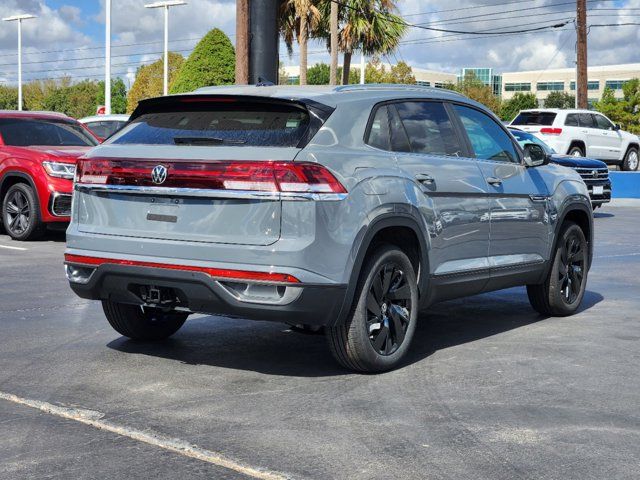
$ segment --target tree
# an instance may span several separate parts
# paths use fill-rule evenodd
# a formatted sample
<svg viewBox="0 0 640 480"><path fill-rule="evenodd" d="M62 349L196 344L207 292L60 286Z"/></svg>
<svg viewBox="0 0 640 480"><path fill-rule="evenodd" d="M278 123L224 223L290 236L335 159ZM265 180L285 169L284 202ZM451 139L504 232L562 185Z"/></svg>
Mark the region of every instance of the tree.
<svg viewBox="0 0 640 480"><path fill-rule="evenodd" d="M535 94L531 93L527 93L517 92L512 98L503 102L500 107L500 117L502 120L509 121L513 120L520 110L538 108L538 103Z"/></svg>
<svg viewBox="0 0 640 480"><path fill-rule="evenodd" d="M295 36L300 49L300 85L307 85L307 73L308 55L307 50L309 37L313 35L318 27L321 19L320 12L315 4L317 0L286 0L282 2L280 12L280 30L288 50L289 55L292 55L293 49L293 41Z"/></svg>
<svg viewBox="0 0 640 480"><path fill-rule="evenodd" d="M595 108L616 123L620 124L622 128L633 133L640 133L640 82L637 78L626 82L623 86L623 99L616 99L613 90L607 87L603 93L602 99L594 104Z"/></svg>
<svg viewBox="0 0 640 480"><path fill-rule="evenodd" d="M121 78L111 79L111 109L113 114L125 114L127 107L127 93L124 81ZM105 104L105 96L104 81L100 81L98 84L98 92L96 98L96 106L103 105Z"/></svg>
<svg viewBox="0 0 640 480"><path fill-rule="evenodd" d="M339 30L339 47L344 55L342 84L348 84L350 77L352 52L359 50L366 55L381 55L390 53L397 48L407 28L406 24L402 18L394 13L397 9L395 0L344 0L345 6L340 6L339 17L339 22L341 26ZM329 18L329 12L333 0L321 0L319 6L323 20L318 30L320 37L327 39L330 30L325 19Z"/></svg>
<svg viewBox="0 0 640 480"><path fill-rule="evenodd" d="M235 83L235 53L233 45L227 36L219 29L215 28L210 31L200 40L188 58L182 65L171 85L170 93L177 93L190 92L198 88L214 85L229 85Z"/></svg>
<svg viewBox="0 0 640 480"><path fill-rule="evenodd" d="M131 113L137 106L138 102L144 99L161 96L163 92L163 59L162 58L149 65L144 65L138 68L135 81L128 93L127 100L127 113ZM175 78L178 71L184 62L184 58L178 53L169 52L169 81L170 85Z"/></svg>
<svg viewBox="0 0 640 480"><path fill-rule="evenodd" d="M576 99L575 96L565 92L555 91L551 91L548 95L544 101L544 108L553 108L564 109L575 108L575 103Z"/></svg>
<svg viewBox="0 0 640 480"><path fill-rule="evenodd" d="M491 86L485 84L472 72L468 72L452 89L461 93L471 99L483 104L496 114L500 112L500 101L498 97L494 95Z"/></svg>
<svg viewBox="0 0 640 480"><path fill-rule="evenodd" d="M338 33L339 15L339 6L335 1L331 3L330 10L330 19L329 26L330 30L329 35L329 46L331 59L330 64L330 77L329 82L332 86L337 84L338 66L338 59L339 37Z"/></svg>
<svg viewBox="0 0 640 480"><path fill-rule="evenodd" d="M307 80L309 85L328 85L330 82L330 66L324 63L320 63L308 68L307 76Z"/></svg>
<svg viewBox="0 0 640 480"><path fill-rule="evenodd" d="M5 110L17 110L18 106L18 89L15 87L0 85L0 109Z"/></svg>

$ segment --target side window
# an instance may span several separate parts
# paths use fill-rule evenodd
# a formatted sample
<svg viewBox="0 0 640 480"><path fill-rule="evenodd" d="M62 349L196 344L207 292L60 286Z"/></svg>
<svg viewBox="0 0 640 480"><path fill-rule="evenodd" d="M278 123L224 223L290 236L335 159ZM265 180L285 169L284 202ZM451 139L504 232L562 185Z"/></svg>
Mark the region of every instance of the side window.
<svg viewBox="0 0 640 480"><path fill-rule="evenodd" d="M614 126L613 125L608 119L601 115L595 114L594 115L597 126L597 128L605 130L613 130Z"/></svg>
<svg viewBox="0 0 640 480"><path fill-rule="evenodd" d="M367 137L366 143L371 146L385 150L390 150L390 141L389 124L388 109L386 105L384 105L377 108L372 122L371 123Z"/></svg>
<svg viewBox="0 0 640 480"><path fill-rule="evenodd" d="M463 151L462 145L455 131L443 103L436 102L409 101L395 104L398 114L407 134L412 152L426 154L452 156L460 155Z"/></svg>
<svg viewBox="0 0 640 480"><path fill-rule="evenodd" d="M505 131L491 118L487 115L475 109L459 105L454 105L454 108L460 118L468 136L475 154L476 158L488 160L511 162L519 162L519 157L514 143Z"/></svg>
<svg viewBox="0 0 640 480"><path fill-rule="evenodd" d="M565 121L565 126L572 126L577 127L579 126L578 115L576 114L568 114Z"/></svg>
<svg viewBox="0 0 640 480"><path fill-rule="evenodd" d="M597 127L593 118L593 116L589 113L579 113L578 115L580 127L589 128L597 128Z"/></svg>
<svg viewBox="0 0 640 480"><path fill-rule="evenodd" d="M392 105L389 108L390 120L391 146L393 151L398 152L411 152L411 148L407 133L401 121L396 106Z"/></svg>

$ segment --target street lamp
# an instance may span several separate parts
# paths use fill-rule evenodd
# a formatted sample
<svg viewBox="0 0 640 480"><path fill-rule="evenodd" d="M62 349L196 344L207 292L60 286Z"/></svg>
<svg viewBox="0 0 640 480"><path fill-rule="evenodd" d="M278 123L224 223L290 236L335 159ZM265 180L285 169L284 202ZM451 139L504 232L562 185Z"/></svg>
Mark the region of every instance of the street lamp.
<svg viewBox="0 0 640 480"><path fill-rule="evenodd" d="M168 17L169 7L184 5L188 2L181 0L166 0L164 1L160 1L149 4L145 4L145 8L164 8L164 69L163 92L165 96L168 94Z"/></svg>
<svg viewBox="0 0 640 480"><path fill-rule="evenodd" d="M18 110L21 111L23 102L22 99L22 27L21 29L22 21L24 20L36 18L36 15L26 14L22 14L18 15L15 15L1 19L4 21L18 21Z"/></svg>

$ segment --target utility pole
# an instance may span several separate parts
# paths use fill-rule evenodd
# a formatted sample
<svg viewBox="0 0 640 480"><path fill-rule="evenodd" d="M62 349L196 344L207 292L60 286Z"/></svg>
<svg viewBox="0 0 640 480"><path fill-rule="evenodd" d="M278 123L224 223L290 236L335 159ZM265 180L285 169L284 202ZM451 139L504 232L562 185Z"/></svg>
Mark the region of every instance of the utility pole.
<svg viewBox="0 0 640 480"><path fill-rule="evenodd" d="M249 83L249 36L250 14L250 0L236 0L236 59L235 74L236 84L241 85L245 85Z"/></svg>
<svg viewBox="0 0 640 480"><path fill-rule="evenodd" d="M36 18L34 15L28 14L21 14L3 18L3 21L17 21L18 25L18 109L20 112L23 108L22 81L22 21L25 20Z"/></svg>
<svg viewBox="0 0 640 480"><path fill-rule="evenodd" d="M169 64L168 51L168 38L169 16L169 8L176 6L186 5L187 2L183 0L166 0L144 5L147 8L164 8L164 48L163 83L163 94L164 96L168 95L168 68Z"/></svg>
<svg viewBox="0 0 640 480"><path fill-rule="evenodd" d="M330 19L330 45L331 53L330 76L330 85L337 85L338 55L338 2L331 2Z"/></svg>
<svg viewBox="0 0 640 480"><path fill-rule="evenodd" d="M250 35L249 42L249 83L256 84L260 81L278 83L278 63L279 57L278 53L279 35L278 25L281 0L256 0L250 1L249 26Z"/></svg>
<svg viewBox="0 0 640 480"><path fill-rule="evenodd" d="M588 108L588 90L587 86L588 82L587 63L587 27L586 23L587 19L586 4L586 0L577 0L576 24L577 44L577 59L576 100L577 108L584 109Z"/></svg>
<svg viewBox="0 0 640 480"><path fill-rule="evenodd" d="M111 115L111 0L106 0L105 3L105 115Z"/></svg>

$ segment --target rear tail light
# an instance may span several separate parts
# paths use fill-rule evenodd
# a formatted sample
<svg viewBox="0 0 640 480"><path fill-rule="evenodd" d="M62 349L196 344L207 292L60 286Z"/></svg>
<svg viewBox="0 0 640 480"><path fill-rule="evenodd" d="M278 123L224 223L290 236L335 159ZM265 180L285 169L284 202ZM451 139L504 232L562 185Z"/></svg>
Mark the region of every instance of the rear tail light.
<svg viewBox="0 0 640 480"><path fill-rule="evenodd" d="M562 132L562 128L552 128L547 127L539 129L541 134L556 135L560 135Z"/></svg>
<svg viewBox="0 0 640 480"><path fill-rule="evenodd" d="M319 164L304 162L245 161L191 162L94 159L81 159L78 163L76 174L76 182L86 184L120 185L229 190L306 193L346 193L345 189L329 170ZM152 170L159 165L164 166L167 170L167 175L161 183L155 183L152 179Z"/></svg>

